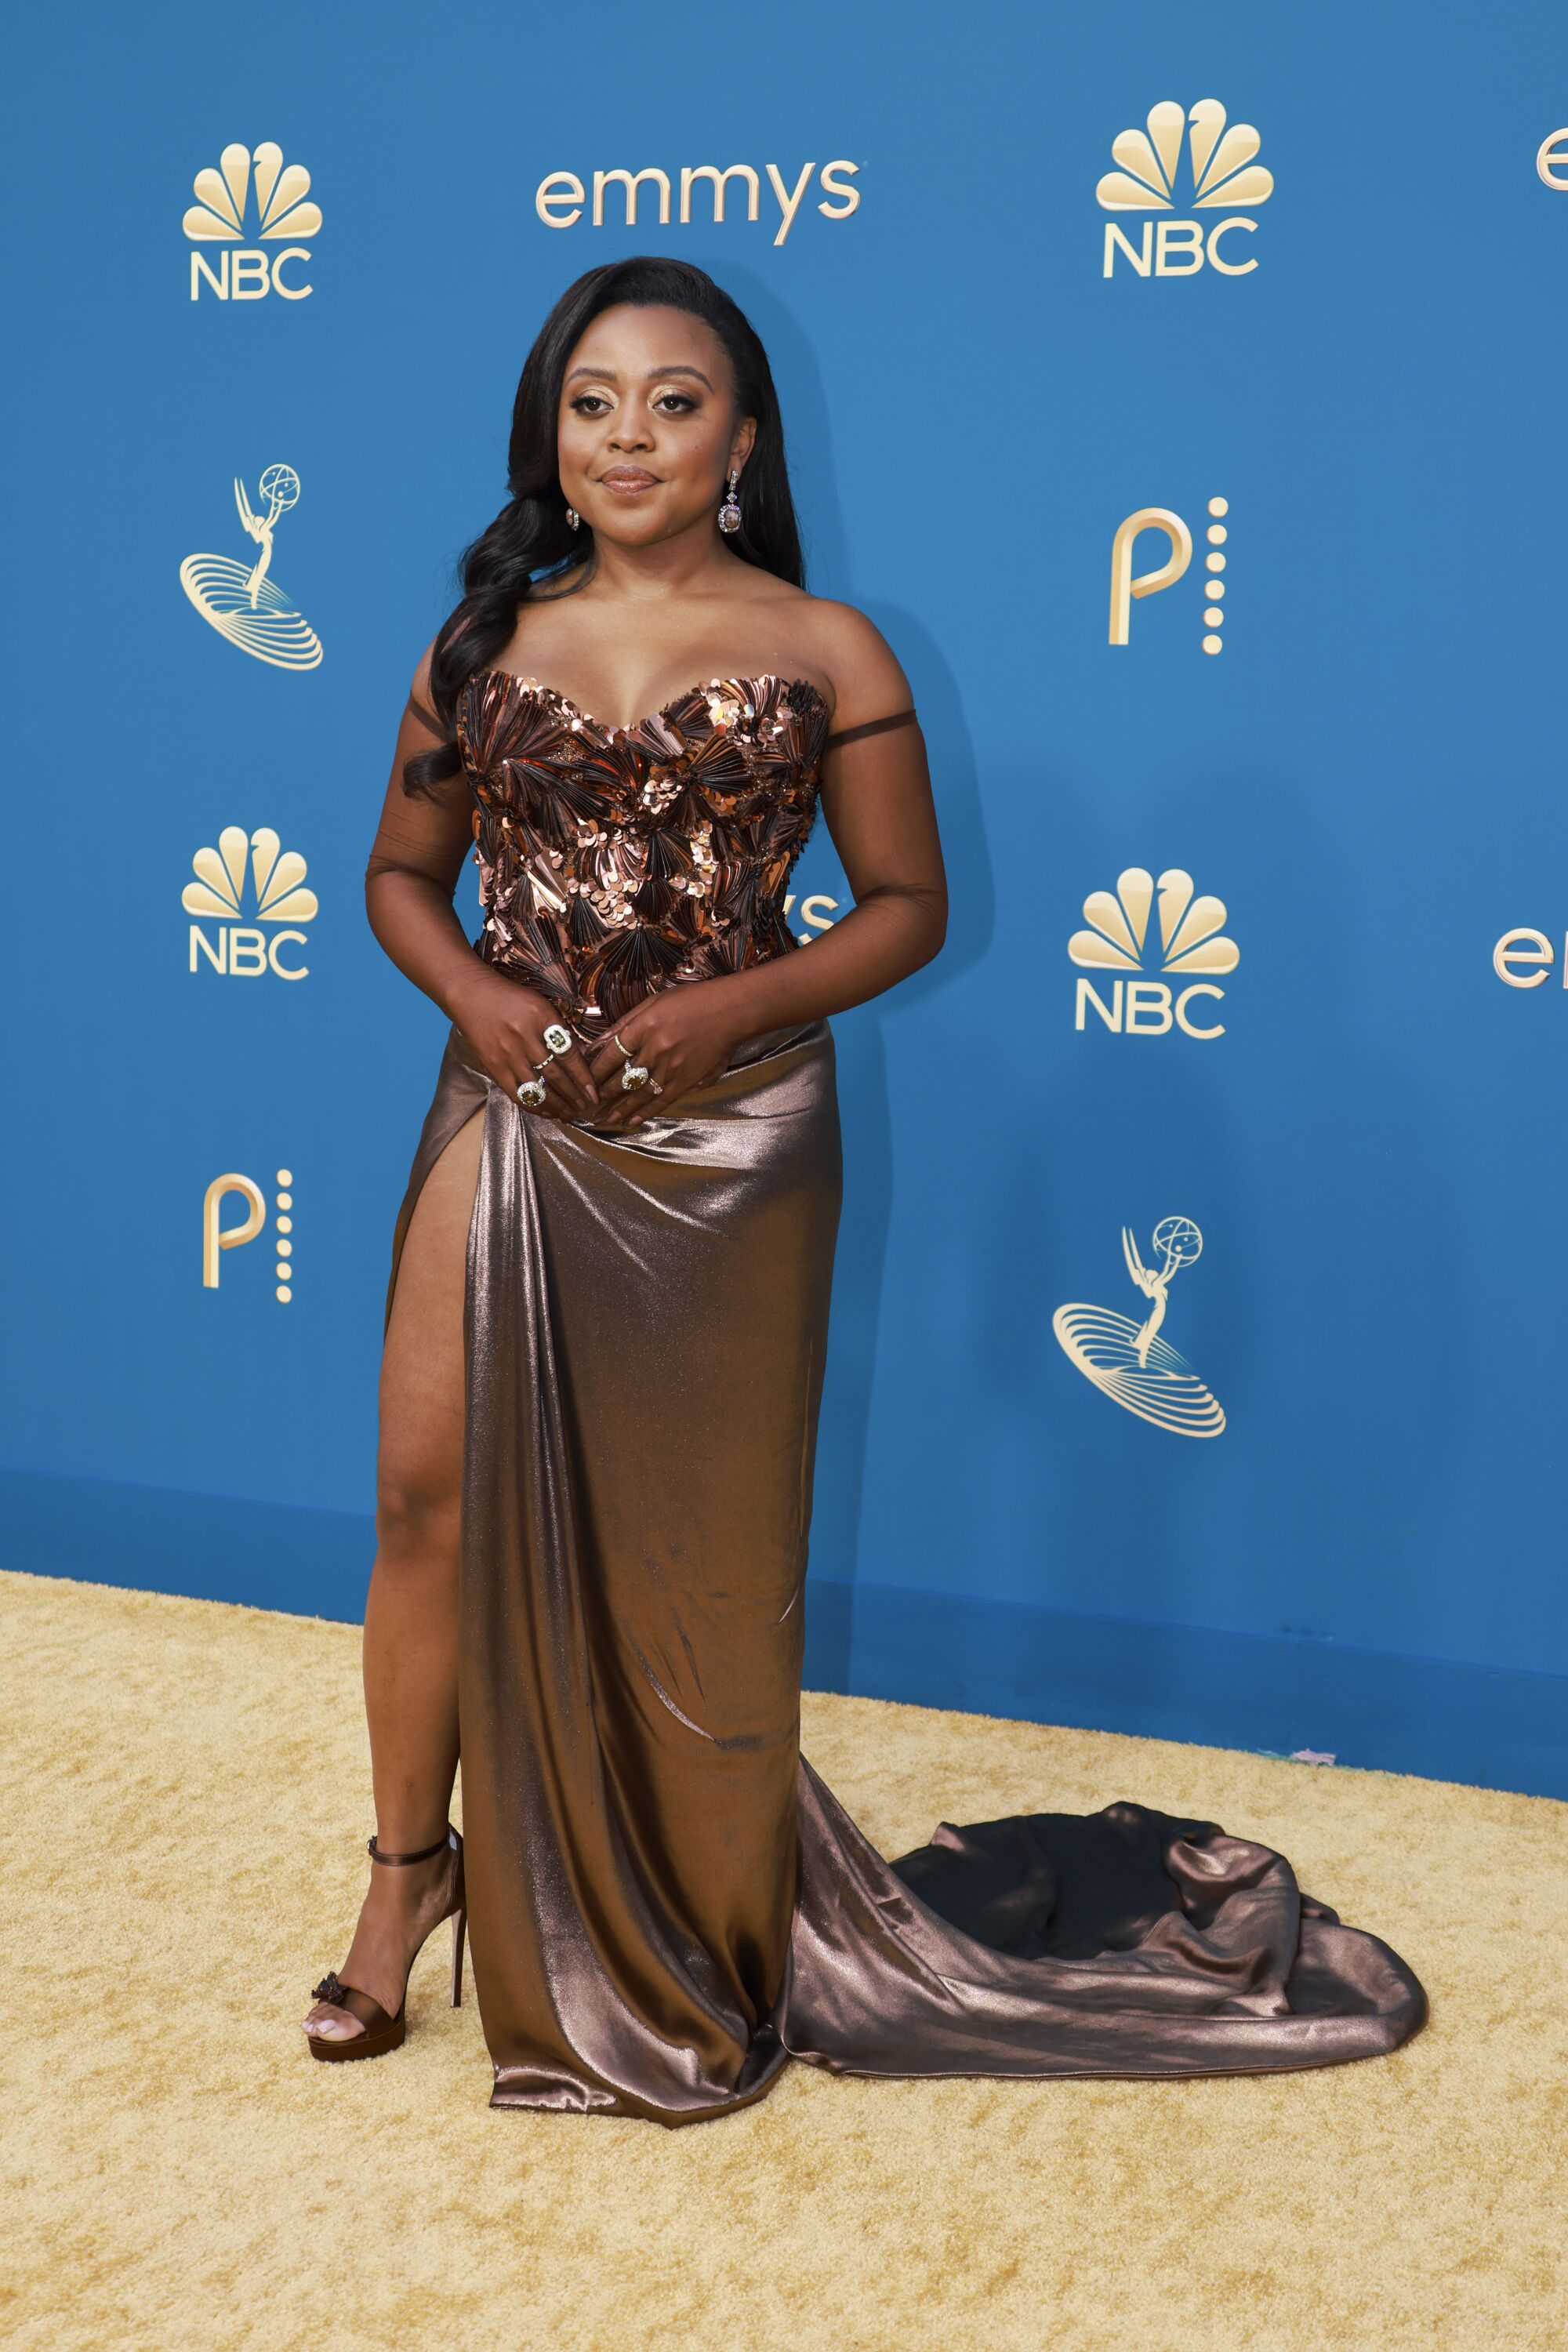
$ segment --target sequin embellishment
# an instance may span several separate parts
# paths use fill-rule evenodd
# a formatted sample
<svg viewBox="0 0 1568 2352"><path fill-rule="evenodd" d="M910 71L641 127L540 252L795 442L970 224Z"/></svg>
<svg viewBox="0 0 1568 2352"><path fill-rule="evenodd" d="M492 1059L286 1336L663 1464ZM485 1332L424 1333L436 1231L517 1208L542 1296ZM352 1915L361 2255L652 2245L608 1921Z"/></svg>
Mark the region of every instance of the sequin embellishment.
<svg viewBox="0 0 1568 2352"><path fill-rule="evenodd" d="M474 823L483 919L479 956L550 999L585 1042L595 1042L647 994L664 986L737 971L796 948L783 912L791 872L815 823L828 707L816 686L770 676L706 681L627 730L605 728L553 689L503 671L480 671L463 687L457 709L458 741L477 803Z"/></svg>

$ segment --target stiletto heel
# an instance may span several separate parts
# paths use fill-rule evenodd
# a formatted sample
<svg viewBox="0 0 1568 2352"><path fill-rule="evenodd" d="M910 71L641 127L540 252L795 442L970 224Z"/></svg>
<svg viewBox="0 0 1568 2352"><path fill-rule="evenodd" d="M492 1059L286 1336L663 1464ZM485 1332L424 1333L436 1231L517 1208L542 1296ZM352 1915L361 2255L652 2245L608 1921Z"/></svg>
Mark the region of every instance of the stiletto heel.
<svg viewBox="0 0 1568 2352"><path fill-rule="evenodd" d="M464 1953L466 1938L466 1906L461 1906L453 1915L453 1943L451 2007L456 2008L461 2005Z"/></svg>
<svg viewBox="0 0 1568 2352"><path fill-rule="evenodd" d="M393 2015L366 1992L342 1982L332 1970L312 1990L312 1998L343 2010L359 2020L365 2030L360 2035L333 2040L307 2032L308 2044L314 2058L332 2063L382 2055L400 2046L405 2039L407 1981L422 1943L411 1956L397 2011ZM386 1866L407 1866L430 1860L446 1849L457 1857L448 1902L424 1938L449 1916L453 1921L452 2006L460 2006L462 1958L466 1934L466 1902L461 1834L449 1825L442 1838L418 1853L392 1854L380 1852L375 1835L367 1842L372 1861Z"/></svg>

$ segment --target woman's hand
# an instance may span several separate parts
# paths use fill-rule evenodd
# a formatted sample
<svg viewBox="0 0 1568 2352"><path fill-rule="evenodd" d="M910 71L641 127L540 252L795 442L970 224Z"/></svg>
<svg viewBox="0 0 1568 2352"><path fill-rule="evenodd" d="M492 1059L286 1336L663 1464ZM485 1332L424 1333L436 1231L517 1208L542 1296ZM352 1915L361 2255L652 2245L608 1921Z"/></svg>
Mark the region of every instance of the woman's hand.
<svg viewBox="0 0 1568 2352"><path fill-rule="evenodd" d="M633 1128L649 1117L665 1117L677 1097L722 1074L736 1045L758 1026L737 1011L722 978L669 985L647 997L612 1027L612 1032L595 1051L589 1066L606 1107L595 1123L600 1129ZM617 1035L634 1062L648 1069L648 1081L630 1092L623 1091L619 1076L626 1064Z"/></svg>
<svg viewBox="0 0 1568 2352"><path fill-rule="evenodd" d="M554 1056L542 1073L535 1068L550 1054L542 1032L561 1017L548 999L501 974L479 965L453 1001L453 1014L467 1057L514 1097L519 1085L542 1075L546 1087L546 1101L532 1116L563 1119L585 1118L595 1110L601 1098L581 1046L574 1040L569 1051Z"/></svg>

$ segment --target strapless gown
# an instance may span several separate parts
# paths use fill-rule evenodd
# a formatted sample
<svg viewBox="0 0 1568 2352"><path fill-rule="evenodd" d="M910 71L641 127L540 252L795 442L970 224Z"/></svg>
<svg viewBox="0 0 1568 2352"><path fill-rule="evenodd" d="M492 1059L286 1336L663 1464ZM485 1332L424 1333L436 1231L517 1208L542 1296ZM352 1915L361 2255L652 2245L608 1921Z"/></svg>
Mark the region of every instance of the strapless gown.
<svg viewBox="0 0 1568 2352"><path fill-rule="evenodd" d="M447 1045L394 1237L393 1276L418 1191L446 1143L481 1108L484 1141L468 1249L459 1708L469 1928L479 2008L495 2076L490 2104L698 2122L759 2098L792 2056L860 2075L1168 2076L1315 2067L1393 2051L1424 2022L1424 1990L1394 1951L1300 1892L1284 1856L1216 1825L1122 1801L1089 1817L1043 1813L937 1832L930 1846L891 1864L874 1851L798 1750L807 1538L842 1169L832 1032L816 1020L748 1038L720 1077L622 1134L536 1118ZM590 1047L646 993L799 950L784 915L790 873L814 822L828 714L813 687L767 676L704 685L628 730L606 729L548 687L485 671L460 696L458 738L474 799L486 961L544 993Z"/></svg>

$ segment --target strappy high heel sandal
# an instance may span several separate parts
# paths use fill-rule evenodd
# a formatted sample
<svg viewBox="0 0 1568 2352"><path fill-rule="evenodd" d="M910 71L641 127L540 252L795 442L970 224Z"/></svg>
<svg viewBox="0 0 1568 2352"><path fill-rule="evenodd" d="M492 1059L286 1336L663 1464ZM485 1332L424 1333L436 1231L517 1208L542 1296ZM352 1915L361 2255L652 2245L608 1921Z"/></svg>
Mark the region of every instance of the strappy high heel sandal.
<svg viewBox="0 0 1568 2352"><path fill-rule="evenodd" d="M422 1944L411 1957L405 1979L404 1994L395 2015L389 2014L373 1997L342 1981L332 1970L313 1989L312 1998L342 2009L360 2020L365 2031L357 2036L331 2039L306 2033L310 2049L314 2058L331 2063L375 2057L398 2048L405 2040L407 1980ZM396 1854L379 1852L376 1836L369 1838L367 1849L373 1861L385 1866L406 1866L426 1861L448 1848L458 1856L452 1899L447 1911L433 1924L430 1934L448 1917L453 1921L451 2007L461 2005L463 1963L466 1937L466 1904L461 1833L449 1826L442 1839L418 1853Z"/></svg>

